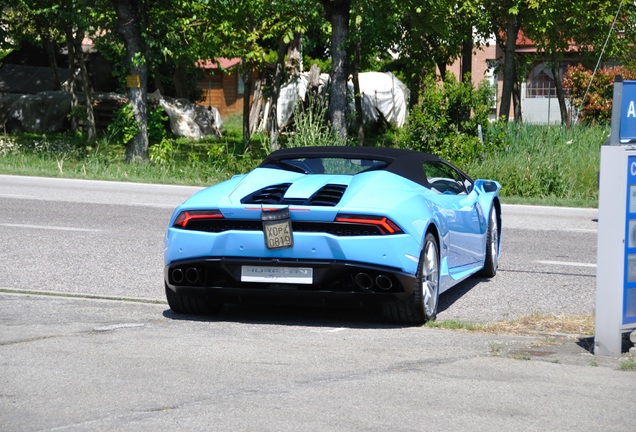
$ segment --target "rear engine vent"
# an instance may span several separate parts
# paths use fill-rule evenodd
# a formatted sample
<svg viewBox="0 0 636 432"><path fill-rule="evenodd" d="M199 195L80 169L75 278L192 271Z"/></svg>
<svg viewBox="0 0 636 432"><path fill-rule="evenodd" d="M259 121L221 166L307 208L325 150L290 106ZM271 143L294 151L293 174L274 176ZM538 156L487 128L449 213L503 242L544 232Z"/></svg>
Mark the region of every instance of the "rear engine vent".
<svg viewBox="0 0 636 432"><path fill-rule="evenodd" d="M273 185L265 187L245 197L241 201L242 204L281 204L284 195L292 183L282 183L284 184Z"/></svg>
<svg viewBox="0 0 636 432"><path fill-rule="evenodd" d="M334 184L329 184L324 186L313 195L309 199L307 205L320 206L336 206L341 199L347 187L346 185Z"/></svg>
<svg viewBox="0 0 636 432"><path fill-rule="evenodd" d="M326 185L321 188L309 198L283 198L291 184L289 183L284 183L263 188L245 197L241 201L242 204L272 204L295 205L320 206L329 206L334 207L339 203L347 187L346 185L336 184L330 184Z"/></svg>

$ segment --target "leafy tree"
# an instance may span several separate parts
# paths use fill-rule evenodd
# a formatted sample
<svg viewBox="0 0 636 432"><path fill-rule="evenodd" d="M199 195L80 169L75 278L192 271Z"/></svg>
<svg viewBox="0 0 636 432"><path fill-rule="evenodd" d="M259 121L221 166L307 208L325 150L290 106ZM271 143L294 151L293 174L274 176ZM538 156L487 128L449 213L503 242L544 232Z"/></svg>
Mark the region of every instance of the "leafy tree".
<svg viewBox="0 0 636 432"><path fill-rule="evenodd" d="M435 67L439 70L440 76L445 78L447 66L453 63L460 55L464 55L462 76L470 71L471 56L475 47L485 42L492 32L492 28L482 7L478 1L468 0L459 1L453 0L408 0L397 4L397 8L400 12L399 32L393 38L401 58L396 62L401 64L403 77L408 84L411 91L411 104L417 104L420 88L425 77L435 73Z"/></svg>
<svg viewBox="0 0 636 432"><path fill-rule="evenodd" d="M96 137L96 130L90 95L90 85L87 72L82 44L83 39L90 27L89 18L93 3L86 0L74 0L61 3L51 0L19 0L14 4L2 7L2 20L0 27L5 30L0 34L0 38L5 42L10 41L18 45L23 41L42 46L47 54L47 58L53 74L54 88L62 89L59 71L54 52L56 46L65 44L68 50L70 77L66 91L70 92L71 98L72 115L80 112L79 102L76 95L76 90L79 86L82 90L83 104L83 118L89 141L93 141ZM73 115L72 126L75 131L78 127L77 118Z"/></svg>
<svg viewBox="0 0 636 432"><path fill-rule="evenodd" d="M147 95L149 83L164 94L170 94L180 97L194 98L194 81L190 82L196 71L196 60L206 58L203 54L217 49L218 41L210 23L205 19L207 12L211 6L207 1L195 0L113 0L99 3L101 7L95 17L100 30L97 36L97 45L102 53L115 62L117 75L121 83L125 83L139 133L126 147L126 161L148 160L148 108Z"/></svg>
<svg viewBox="0 0 636 432"><path fill-rule="evenodd" d="M483 2L483 7L487 14L492 26L492 33L496 35L498 44L502 47L504 52L503 65L503 84L501 100L498 116L506 123L509 117L513 90L519 91L518 84L518 77L516 51L516 43L522 24L527 17L530 4L534 4L535 0L503 0L499 2ZM520 121L520 98L518 97L515 106L515 119Z"/></svg>
<svg viewBox="0 0 636 432"><path fill-rule="evenodd" d="M359 73L366 70L377 70L379 66L378 61L386 61L389 55L390 48L394 48L395 41L399 39L399 26L401 14L397 3L378 0L358 0L352 4L351 15L349 52L349 57L352 58L350 71L354 89L354 102L356 114L356 124L358 143L364 145L364 134L362 104L362 100L359 82Z"/></svg>
<svg viewBox="0 0 636 432"><path fill-rule="evenodd" d="M426 78L427 85L421 95L421 103L412 109L408 123L401 136L400 145L404 147L436 154L463 166L471 161L478 160L481 156L494 150L502 144L498 137L488 137L482 142L479 137L480 126L484 131L488 130L490 107L495 94L492 88L485 80L476 89L470 80L460 82L449 72L443 82L436 82L433 77ZM467 120L464 115L466 111L473 112L473 116Z"/></svg>
<svg viewBox="0 0 636 432"><path fill-rule="evenodd" d="M271 109L268 114L270 127L270 144L275 149L278 145L278 132L276 118L276 102L280 86L284 78L283 64L289 44L306 31L309 22L316 19L317 13L316 3L305 0L291 0L284 2L272 2L265 0L233 0L229 1L220 1L208 11L208 19L216 24L222 48L217 52L220 56L241 58L240 72L245 84L245 94L250 95L252 91L252 74L256 71L261 72L266 69L266 57L273 50L276 55L271 89L272 99ZM250 98L245 96L243 111L243 140L248 144L250 137Z"/></svg>
<svg viewBox="0 0 636 432"><path fill-rule="evenodd" d="M580 7L575 0L562 4L556 5L543 0L531 6L528 22L523 26L524 32L534 43L541 56L545 56L554 78L557 97L559 103L561 120L562 125L568 123L568 116L565 98L565 93L561 84L561 65L565 55L570 50L571 36L567 30L572 25L574 12Z"/></svg>
<svg viewBox="0 0 636 432"><path fill-rule="evenodd" d="M636 17L636 9L629 7L623 8L614 1L608 0L575 0L557 5L545 0L537 0L532 6L528 22L523 27L524 32L536 45L541 55L547 59L555 80L556 91L559 102L562 123L566 124L568 120L565 92L562 85L561 65L567 53L571 53L575 48L582 60L592 63L603 56L607 59L624 57L623 53L631 51L635 36L631 30ZM613 35L610 31L614 23L619 25L613 29Z"/></svg>

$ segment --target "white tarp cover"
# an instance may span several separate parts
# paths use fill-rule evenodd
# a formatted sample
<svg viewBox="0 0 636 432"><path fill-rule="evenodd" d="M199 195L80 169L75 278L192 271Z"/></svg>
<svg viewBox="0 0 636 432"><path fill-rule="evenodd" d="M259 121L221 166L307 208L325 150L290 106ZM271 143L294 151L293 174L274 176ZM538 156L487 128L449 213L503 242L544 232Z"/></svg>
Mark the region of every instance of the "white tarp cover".
<svg viewBox="0 0 636 432"><path fill-rule="evenodd" d="M362 106L364 114L364 122L367 123L378 121L380 115L389 123L399 127L403 126L407 115L409 95L409 90L399 79L389 72L367 72L359 74L360 91L362 96ZM353 83L349 80L348 87L349 92L353 95Z"/></svg>
<svg viewBox="0 0 636 432"><path fill-rule="evenodd" d="M186 99L175 99L163 96L157 91L149 95L149 100L157 100L159 104L168 115L171 130L174 135L197 140L205 137L214 135L219 136L221 128L222 122L219 112L216 108L208 109L205 107L191 102Z"/></svg>
<svg viewBox="0 0 636 432"><path fill-rule="evenodd" d="M380 120L380 115L388 122L398 127L403 126L407 115L408 108L409 90L399 79L389 72L367 72L359 74L359 80L362 97L362 104L365 124ZM308 84L308 73L303 73L281 87L277 107L277 119L279 127L283 127L289 123L299 100L305 100ZM353 95L353 84L351 79L348 83L348 91L350 95L350 110L355 111ZM319 94L329 80L329 76L321 73Z"/></svg>

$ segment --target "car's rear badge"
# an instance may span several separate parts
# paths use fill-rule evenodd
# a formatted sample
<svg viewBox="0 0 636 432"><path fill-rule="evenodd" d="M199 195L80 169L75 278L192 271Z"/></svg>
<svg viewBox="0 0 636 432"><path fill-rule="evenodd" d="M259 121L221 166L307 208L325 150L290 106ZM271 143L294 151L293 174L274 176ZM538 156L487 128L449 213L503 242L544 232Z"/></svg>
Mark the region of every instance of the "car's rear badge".
<svg viewBox="0 0 636 432"><path fill-rule="evenodd" d="M268 209L262 209L261 217L266 246L269 249L274 249L289 248L293 246L293 234L289 208L284 208L272 210Z"/></svg>

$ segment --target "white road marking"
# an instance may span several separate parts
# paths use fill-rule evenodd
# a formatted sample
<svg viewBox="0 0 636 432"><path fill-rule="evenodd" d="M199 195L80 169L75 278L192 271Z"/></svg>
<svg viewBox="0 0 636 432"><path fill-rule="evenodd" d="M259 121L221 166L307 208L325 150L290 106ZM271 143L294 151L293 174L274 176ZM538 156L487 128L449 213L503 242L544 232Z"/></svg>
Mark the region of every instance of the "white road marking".
<svg viewBox="0 0 636 432"><path fill-rule="evenodd" d="M98 332L106 332L115 330L124 329L144 327L146 325L142 323L123 323L121 324L117 324L109 325L94 327L93 331Z"/></svg>
<svg viewBox="0 0 636 432"><path fill-rule="evenodd" d="M179 205L162 204L152 203L136 203L132 204L124 204L127 205L145 207L162 208L169 209L173 209Z"/></svg>
<svg viewBox="0 0 636 432"><path fill-rule="evenodd" d="M103 230L99 229L78 228L70 227L49 226L39 225L15 224L0 224L0 226L12 228L38 229L49 230L67 231L80 232L103 232Z"/></svg>
<svg viewBox="0 0 636 432"><path fill-rule="evenodd" d="M315 332L317 333L335 333L347 330L348 329L344 328L340 327L342 328L336 328L325 330L319 330Z"/></svg>
<svg viewBox="0 0 636 432"><path fill-rule="evenodd" d="M572 232L589 233L596 233L599 231L596 229L586 229L580 228L582 229L572 228L565 228L564 231Z"/></svg>
<svg viewBox="0 0 636 432"><path fill-rule="evenodd" d="M541 261L535 261L536 263L550 265L570 266L577 267L583 267L596 268L596 264L592 263L583 263L573 262L551 261L545 261L539 260Z"/></svg>
<svg viewBox="0 0 636 432"><path fill-rule="evenodd" d="M36 199L36 197L32 195L26 195L8 194L0 194L0 198L8 198L31 199Z"/></svg>

